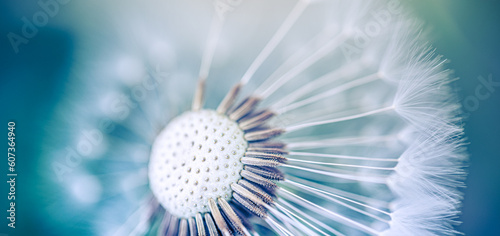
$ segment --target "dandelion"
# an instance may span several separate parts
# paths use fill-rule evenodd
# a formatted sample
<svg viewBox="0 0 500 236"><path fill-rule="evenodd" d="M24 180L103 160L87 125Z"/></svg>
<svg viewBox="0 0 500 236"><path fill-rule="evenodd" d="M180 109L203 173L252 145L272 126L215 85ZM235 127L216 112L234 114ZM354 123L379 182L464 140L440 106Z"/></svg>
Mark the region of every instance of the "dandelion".
<svg viewBox="0 0 500 236"><path fill-rule="evenodd" d="M465 176L463 168L465 158L459 107L450 84L451 72L444 67L445 62L426 41L421 25L404 11L399 1L322 1L302 0L294 1L209 1L175 2L149 9L152 16L159 7L169 21L143 21L127 14L127 36L133 36L138 48L116 49L118 59L109 62L109 48L103 63L107 67L98 74L118 78L98 82L103 85L94 89L101 113L113 120L113 129L106 133L94 159L89 161L106 169L97 175L95 165L89 164L86 171L108 197L116 197L113 204L100 203L102 215L95 229L99 234L218 235L455 235ZM130 95L124 97L112 89L118 87ZM92 202L106 202L99 194Z"/></svg>

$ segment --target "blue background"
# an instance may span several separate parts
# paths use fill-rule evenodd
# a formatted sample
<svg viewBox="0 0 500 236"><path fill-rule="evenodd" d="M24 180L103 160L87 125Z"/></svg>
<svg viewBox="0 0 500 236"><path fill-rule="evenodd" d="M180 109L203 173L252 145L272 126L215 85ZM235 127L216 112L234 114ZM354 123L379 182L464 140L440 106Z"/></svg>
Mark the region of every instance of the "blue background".
<svg viewBox="0 0 500 236"><path fill-rule="evenodd" d="M49 148L41 145L45 139L44 134L50 133L57 134L57 127L50 131L46 125L54 116L54 109L60 101L64 99L73 57L74 48L78 46L79 41L70 30L51 25L40 28L38 34L25 45L21 45L19 54L14 52L6 36L8 32L18 32L22 26L21 17L33 15L37 10L36 1L21 1L5 0L0 2L0 99L1 109L0 126L5 127L5 136L8 121L16 121L17 179L17 230L7 229L5 216L0 217L0 234L5 233L9 235L57 235L70 232L75 235L79 233L85 235L84 231L77 232L64 225L54 228L41 223L52 218L46 203L57 202L57 193L51 191L53 186L46 186L40 177L51 174L51 170L42 169L40 154ZM500 9L497 1L474 1L457 0L437 1L426 0L408 3L415 9L415 14L426 22L426 28L430 28L433 43L438 52L450 60L449 68L453 68L456 76L460 78L457 82L458 92L462 101L471 96L475 96L475 90L481 84L478 78L492 76L494 81L500 81ZM462 218L463 224L458 228L468 235L500 235L500 163L500 87L496 87L489 98L480 101L477 110L465 109L468 114L465 124L466 135L469 143L470 162ZM7 208L7 184L3 182L0 186L0 210ZM7 161L0 163L0 180L4 180L7 166ZM54 18L64 18L63 13Z"/></svg>

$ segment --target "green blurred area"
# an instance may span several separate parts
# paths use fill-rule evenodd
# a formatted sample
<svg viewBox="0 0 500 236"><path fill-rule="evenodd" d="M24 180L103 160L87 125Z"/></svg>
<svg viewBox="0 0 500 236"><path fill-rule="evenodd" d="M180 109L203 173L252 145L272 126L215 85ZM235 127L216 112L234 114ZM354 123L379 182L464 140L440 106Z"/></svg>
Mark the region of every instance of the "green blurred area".
<svg viewBox="0 0 500 236"><path fill-rule="evenodd" d="M50 147L44 147L40 144L45 140L45 134L52 132L44 125L53 117L55 107L63 98L72 63L73 52L78 40L71 31L50 24L40 29L37 35L16 54L13 50L6 36L8 32L17 31L22 27L21 17L33 14L37 8L36 1L1 1L0 6L0 88L1 104L0 127L7 127L7 121L16 121L17 165L19 176L17 180L17 228L13 230L6 227L7 222L4 216L0 221L0 234L17 235L87 235L85 231L72 230L72 226L45 223L51 221L51 213L48 209L53 209L61 199L51 186L47 186L43 180L54 172L41 168L40 155ZM500 227L496 227L500 219L500 86L492 88L489 98L477 100L476 89L481 85L480 77L486 78L491 75L494 81L500 81L500 9L498 1L477 1L455 0L438 1L425 0L408 3L415 9L415 14L426 23L425 28L430 29L433 45L437 48L437 52L449 59L448 67L453 69L456 76L460 78L456 83L458 92L462 101L476 99L479 105L472 110L470 105L465 107L468 117L464 125L469 143L470 165L462 218L463 224L458 228L468 235L500 235ZM0 184L0 208L2 212L8 206L6 184ZM2 179L6 179L4 166L0 166ZM76 218L74 227L78 225Z"/></svg>
<svg viewBox="0 0 500 236"><path fill-rule="evenodd" d="M500 219L500 86L494 86L488 98L475 100L477 90L483 93L484 88L477 88L482 85L479 77L486 78L491 75L494 81L500 82L500 16L499 11L500 1L435 1L425 0L412 3L415 7L420 18L425 20L427 26L432 27L433 45L437 48L437 52L443 55L450 60L449 67L455 71L455 75L460 78L457 83L461 100L468 117L465 122L465 129L469 144L468 149L470 154L469 173L466 190L462 218L463 223L459 228L467 235L500 235L500 230L497 226ZM468 104L471 100L479 101L477 106Z"/></svg>

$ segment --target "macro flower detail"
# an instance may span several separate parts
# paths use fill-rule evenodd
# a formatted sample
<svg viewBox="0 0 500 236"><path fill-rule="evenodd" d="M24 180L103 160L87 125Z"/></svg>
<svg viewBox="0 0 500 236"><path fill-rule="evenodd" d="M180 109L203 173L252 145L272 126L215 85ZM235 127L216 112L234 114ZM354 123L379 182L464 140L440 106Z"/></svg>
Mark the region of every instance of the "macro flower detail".
<svg viewBox="0 0 500 236"><path fill-rule="evenodd" d="M188 3L175 1L153 6L144 3L138 4L164 21L153 21L124 17L127 28L116 44L126 46L108 50L102 60L109 66L98 72L115 78L101 82L104 86L95 89L100 112L113 121L115 129L103 132L105 147L99 149L101 157L90 160L103 166L106 175L95 174L101 183L122 183L126 190L102 190L110 196L120 196L111 206L101 210L113 223L99 223L96 230L99 234L134 235L156 234L161 235L456 235L465 177L464 163L466 159L459 105L453 91L451 71L445 69L445 62L427 42L421 25L406 12L399 1L219 1L193 1ZM117 165L116 159L133 161L129 169ZM133 95L124 100L115 90ZM127 2L128 9L135 9L137 3ZM128 51L131 40L139 46ZM108 59L114 52L118 62Z"/></svg>
<svg viewBox="0 0 500 236"><path fill-rule="evenodd" d="M160 134L154 144L149 165L149 178L151 187L155 197L173 218L179 218L179 232L205 235L205 228L212 234L219 231L224 235L229 235L233 232L241 234L250 234L236 212L244 209L260 217L266 218L266 207L272 204L277 186L274 180L283 180L283 174L276 168L286 161L283 143L268 142L268 140L278 135L284 131L265 127L266 123L274 114L266 110L256 111L257 99L250 97L237 106L232 104L241 86L236 85L216 110L199 110L187 112L174 119ZM169 226L166 234L175 234L175 227ZM232 199L241 209L236 208L227 202Z"/></svg>

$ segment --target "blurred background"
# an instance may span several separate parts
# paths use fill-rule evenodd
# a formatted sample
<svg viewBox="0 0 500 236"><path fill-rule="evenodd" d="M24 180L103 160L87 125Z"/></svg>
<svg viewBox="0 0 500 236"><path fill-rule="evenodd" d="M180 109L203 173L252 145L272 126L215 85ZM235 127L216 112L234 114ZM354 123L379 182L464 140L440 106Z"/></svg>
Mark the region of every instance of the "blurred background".
<svg viewBox="0 0 500 236"><path fill-rule="evenodd" d="M47 139L64 133L68 124L63 124L59 127L46 125L54 120L57 108L71 92L68 88L72 81L71 69L74 65L76 49L85 44L79 32L75 32L75 25L87 26L100 23L94 17L95 12L79 12L88 18L89 22L74 22L75 9L71 5L77 2L68 1L67 5L61 5L56 14L48 19L47 25L37 28L37 32L26 32L34 36L24 40L20 39L18 47L13 47L9 39L9 32L21 33L24 24L23 17L33 16L41 9L36 1L24 0L20 1L6 0L0 2L0 88L1 106L0 125L6 128L9 121L16 122L16 170L19 174L16 185L16 230L6 228L7 221L4 216L0 222L0 235L86 235L86 227L79 224L79 219L74 219L75 225L63 225L56 221L60 205L57 203L63 200L57 186L52 186L47 179L53 172L42 158L42 153L50 151ZM458 92L467 116L464 125L469 144L468 148L470 155L469 172L460 229L467 235L500 235L500 227L496 227L500 219L500 86L492 86L487 97L476 96L476 89L491 77L493 81L500 82L500 2L487 0L474 2L463 0L450 0L442 1L423 0L409 2L407 7L414 10L414 14L425 22L425 28L430 30L431 40L438 53L449 59L448 67L454 69L456 77L460 78L457 82ZM4 181L0 188L0 209L7 208L7 185ZM2 179L6 181L7 161L0 167Z"/></svg>

